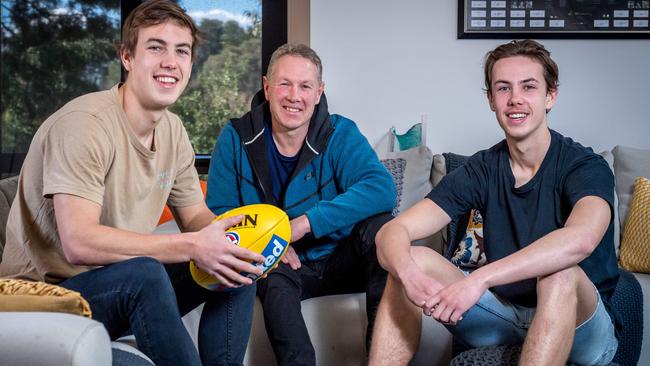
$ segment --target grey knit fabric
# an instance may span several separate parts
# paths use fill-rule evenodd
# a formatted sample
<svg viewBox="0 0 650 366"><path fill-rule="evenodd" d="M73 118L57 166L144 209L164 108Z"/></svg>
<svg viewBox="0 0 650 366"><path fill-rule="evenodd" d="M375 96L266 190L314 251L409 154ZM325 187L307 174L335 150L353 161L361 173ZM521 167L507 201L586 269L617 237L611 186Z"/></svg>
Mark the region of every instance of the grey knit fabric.
<svg viewBox="0 0 650 366"><path fill-rule="evenodd" d="M521 345L501 345L499 346L491 346L475 348L463 352L459 354L450 361L450 366L496 366L501 365L505 366L510 365L517 365L521 351Z"/></svg>

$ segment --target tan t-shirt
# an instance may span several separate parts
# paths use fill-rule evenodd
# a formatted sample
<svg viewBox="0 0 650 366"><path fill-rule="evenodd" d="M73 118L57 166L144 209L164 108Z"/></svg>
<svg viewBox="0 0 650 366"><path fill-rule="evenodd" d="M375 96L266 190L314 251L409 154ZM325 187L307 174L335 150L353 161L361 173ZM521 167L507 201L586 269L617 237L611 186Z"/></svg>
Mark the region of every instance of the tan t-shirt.
<svg viewBox="0 0 650 366"><path fill-rule="evenodd" d="M87 270L92 267L72 265L65 259L57 231L52 198L54 194L63 193L81 197L102 205L100 224L139 233L152 233L167 202L174 207L184 207L200 203L203 199L194 162L194 153L186 132L179 118L171 112L165 111L154 131L153 151L143 146L132 131L118 99L118 85L109 90L88 94L74 99L47 119L36 132L20 174L17 194L8 216L6 244L0 268L0 277L24 278L56 283Z"/></svg>

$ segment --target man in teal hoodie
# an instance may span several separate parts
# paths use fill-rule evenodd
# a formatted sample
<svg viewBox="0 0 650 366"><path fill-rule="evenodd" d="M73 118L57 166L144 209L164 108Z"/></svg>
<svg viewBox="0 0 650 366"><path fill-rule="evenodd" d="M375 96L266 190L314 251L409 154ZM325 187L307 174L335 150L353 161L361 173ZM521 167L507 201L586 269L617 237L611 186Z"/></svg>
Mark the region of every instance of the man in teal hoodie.
<svg viewBox="0 0 650 366"><path fill-rule="evenodd" d="M216 215L236 207L257 203L268 203L282 208L289 216L292 230L291 245L278 268L258 283L258 293L263 306L267 331L279 365L315 365L315 353L300 310L300 301L312 297L339 293L366 292L366 305L370 330L387 276L377 262L374 238L379 228L392 217L390 213L395 205L396 191L390 175L380 162L368 142L353 122L342 116L329 114L323 89L321 60L308 46L288 44L277 49L271 57L267 75L263 78L264 88L254 97L250 112L238 119L234 119L225 126L214 148L208 181L207 204Z"/></svg>

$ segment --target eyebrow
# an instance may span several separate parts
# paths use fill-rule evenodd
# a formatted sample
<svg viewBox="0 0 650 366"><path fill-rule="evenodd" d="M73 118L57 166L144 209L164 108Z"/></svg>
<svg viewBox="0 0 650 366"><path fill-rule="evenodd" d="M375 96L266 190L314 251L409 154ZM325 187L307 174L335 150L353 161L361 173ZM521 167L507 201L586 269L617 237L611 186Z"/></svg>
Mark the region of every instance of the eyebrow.
<svg viewBox="0 0 650 366"><path fill-rule="evenodd" d="M157 38L150 38L145 42L149 43L150 42L154 42L159 43L163 45L167 45L167 42L161 39ZM176 45L175 46L175 47L180 48L184 47L189 48L191 48L191 45L188 43L181 43Z"/></svg>
<svg viewBox="0 0 650 366"><path fill-rule="evenodd" d="M314 84L314 81L312 80L292 80L287 77L280 77L276 79L276 82L280 82L285 81L297 84Z"/></svg>
<svg viewBox="0 0 650 366"><path fill-rule="evenodd" d="M539 81L535 78L531 78L533 77L526 79L518 82L518 84L523 84L532 82L535 83L539 83ZM507 84L512 84L508 81L502 80L497 80L493 82L495 83L493 84L500 84L498 83Z"/></svg>
<svg viewBox="0 0 650 366"><path fill-rule="evenodd" d="M538 83L539 81L535 78L529 78L519 82L521 84L532 82L534 83Z"/></svg>

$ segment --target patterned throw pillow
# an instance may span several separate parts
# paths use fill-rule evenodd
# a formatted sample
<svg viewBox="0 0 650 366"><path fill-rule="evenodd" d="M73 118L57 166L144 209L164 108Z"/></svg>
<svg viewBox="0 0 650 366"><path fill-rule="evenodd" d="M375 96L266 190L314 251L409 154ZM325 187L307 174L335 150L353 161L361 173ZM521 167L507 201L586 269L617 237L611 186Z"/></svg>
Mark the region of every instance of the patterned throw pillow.
<svg viewBox="0 0 650 366"><path fill-rule="evenodd" d="M394 183L396 187L397 194L396 201L396 205L392 212L395 217L399 212L399 208L402 201L402 195L404 184L404 175L406 168L407 163L405 159L401 158L397 158L393 159L385 159L381 161L391 175Z"/></svg>
<svg viewBox="0 0 650 366"><path fill-rule="evenodd" d="M42 282L37 282L13 279L0 279L0 311L5 312L17 311L20 312L60 312L80 315L91 318L91 310L87 301L77 292L69 290L59 286Z"/></svg>
<svg viewBox="0 0 650 366"><path fill-rule="evenodd" d="M622 267L630 271L635 272L650 273L650 180L639 176L634 183L634 188L630 206L627 212L627 219L625 223L623 239L621 244L620 257L620 263Z"/></svg>
<svg viewBox="0 0 650 366"><path fill-rule="evenodd" d="M483 242L483 219L479 210L473 209L470 214L470 219L465 234L458 244L457 248L452 257L451 258L451 262L455 265L461 268L476 268L485 264L486 260Z"/></svg>
<svg viewBox="0 0 650 366"><path fill-rule="evenodd" d="M380 160L391 174L397 190L397 206L393 214L399 214L421 200L433 189L429 179L431 172L433 155L430 149L425 146L418 147L402 151L384 153L380 155Z"/></svg>

